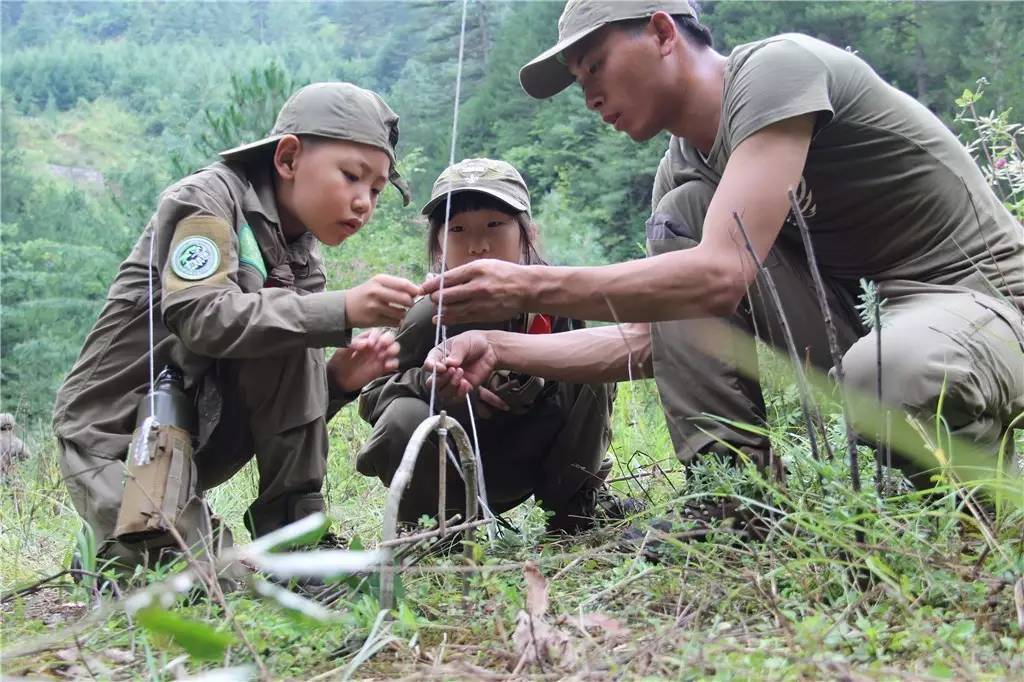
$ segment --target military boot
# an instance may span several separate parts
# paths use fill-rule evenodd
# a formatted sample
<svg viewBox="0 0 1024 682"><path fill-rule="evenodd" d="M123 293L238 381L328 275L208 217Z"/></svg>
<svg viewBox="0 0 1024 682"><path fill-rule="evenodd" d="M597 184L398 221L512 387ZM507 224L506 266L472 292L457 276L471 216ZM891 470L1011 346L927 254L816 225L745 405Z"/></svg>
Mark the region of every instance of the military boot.
<svg viewBox="0 0 1024 682"><path fill-rule="evenodd" d="M634 498L616 496L605 483L612 467L611 459L606 458L596 475L585 483L567 502L563 507L552 510L555 514L547 519L546 529L549 534L576 534L593 528L597 525L603 525L621 521L642 511L646 507L641 501Z"/></svg>
<svg viewBox="0 0 1024 682"><path fill-rule="evenodd" d="M730 536L741 541L764 542L779 520L776 513L738 497L704 494L689 497L686 501L658 518L647 520L632 525L623 533L621 548L626 551L635 551L642 542L644 557L656 562L665 559L671 547L670 538L678 542L705 542L714 533ZM761 476L774 485L785 487L785 470L780 458L773 451L742 448L744 458L753 463ZM734 452L725 456L740 465ZM708 453L704 456L721 456L721 453Z"/></svg>

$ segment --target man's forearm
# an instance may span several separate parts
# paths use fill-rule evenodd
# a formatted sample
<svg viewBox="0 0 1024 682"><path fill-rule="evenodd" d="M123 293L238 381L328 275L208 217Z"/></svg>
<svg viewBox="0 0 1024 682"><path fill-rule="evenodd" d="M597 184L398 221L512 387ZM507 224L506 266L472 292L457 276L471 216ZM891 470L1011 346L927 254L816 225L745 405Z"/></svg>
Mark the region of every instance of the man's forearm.
<svg viewBox="0 0 1024 682"><path fill-rule="evenodd" d="M626 324L613 326L591 328L549 335L531 335L494 331L484 332L497 355L498 367L555 380L576 383L593 383L648 378L652 376L650 331L648 324Z"/></svg>
<svg viewBox="0 0 1024 682"><path fill-rule="evenodd" d="M781 120L749 136L734 149L704 219L701 241L696 247L641 260L593 268L540 268L529 273L527 305L530 310L580 318L634 322L726 316L733 312L756 273L756 265L747 251L747 239L760 262L766 258L789 211L787 189L799 185L816 118L809 114ZM739 231L734 214L745 220L746 237Z"/></svg>
<svg viewBox="0 0 1024 682"><path fill-rule="evenodd" d="M539 266L529 275L532 283L530 309L539 312L583 319L622 322L641 322L723 316L731 313L738 301L737 291L743 291L741 252L737 251L732 263L723 263L722 257L710 257L698 246L691 249L672 252L653 257L598 267L561 267Z"/></svg>

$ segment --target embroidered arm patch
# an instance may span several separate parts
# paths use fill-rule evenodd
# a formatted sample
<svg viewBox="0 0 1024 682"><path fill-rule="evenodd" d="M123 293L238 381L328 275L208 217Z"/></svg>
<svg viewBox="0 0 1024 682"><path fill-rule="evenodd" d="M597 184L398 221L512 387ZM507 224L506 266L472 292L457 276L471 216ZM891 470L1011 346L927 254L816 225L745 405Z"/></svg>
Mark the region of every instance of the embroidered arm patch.
<svg viewBox="0 0 1024 682"><path fill-rule="evenodd" d="M193 216L180 221L176 226L170 249L170 257L164 272L163 283L164 291L169 293L199 284L208 285L225 285L229 283L228 273L233 266L232 228L226 220L211 216Z"/></svg>

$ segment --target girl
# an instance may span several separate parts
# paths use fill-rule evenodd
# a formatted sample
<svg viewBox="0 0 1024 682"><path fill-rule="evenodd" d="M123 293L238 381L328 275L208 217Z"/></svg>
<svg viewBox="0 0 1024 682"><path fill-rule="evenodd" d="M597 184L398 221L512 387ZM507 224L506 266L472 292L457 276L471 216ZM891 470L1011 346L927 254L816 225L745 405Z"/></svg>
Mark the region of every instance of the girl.
<svg viewBox="0 0 1024 682"><path fill-rule="evenodd" d="M603 516L622 518L626 505L606 494L603 483L610 470L610 460L604 459L610 440L610 413L615 387L606 384L574 385L503 371L494 373L474 398L473 405L489 505L494 513L506 512L533 495L549 514L547 530L572 533L592 527L599 506ZM487 159L467 159L446 169L436 180L430 201L421 209L429 222L428 255L434 272L486 257L524 264L544 264L536 249L537 225L531 220L529 192L521 175L508 163ZM435 340L434 308L428 297L418 301L407 314L396 337L400 345L398 373L369 383L360 396L360 415L375 428L357 458L357 471L390 484L413 430L429 415L429 374L421 367ZM423 515L436 516L438 509L437 438L421 451L411 484L402 496L398 521L413 524ZM578 321L533 313L489 327L530 334L557 333L584 326ZM449 461L446 498L447 517L464 512L464 485ZM443 406L472 435L467 406L462 402ZM442 241L448 190L452 191L446 263L442 261ZM450 337L471 327L448 327Z"/></svg>

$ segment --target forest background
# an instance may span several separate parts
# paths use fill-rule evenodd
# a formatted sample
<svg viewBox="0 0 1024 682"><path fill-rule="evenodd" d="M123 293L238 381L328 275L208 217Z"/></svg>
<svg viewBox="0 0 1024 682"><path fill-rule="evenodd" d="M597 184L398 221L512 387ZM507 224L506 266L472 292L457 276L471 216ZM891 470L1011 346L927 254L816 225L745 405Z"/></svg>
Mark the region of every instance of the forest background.
<svg viewBox="0 0 1024 682"><path fill-rule="evenodd" d="M2 146L0 408L24 423L47 421L55 392L101 307L110 281L153 211L160 190L179 177L216 159L216 151L261 137L272 124L276 110L294 88L317 80L346 80L380 92L401 117L401 164L420 204L448 159L461 3L453 2L52 2L12 2L2 2ZM668 139L662 135L641 146L614 132L586 110L576 88L545 102L534 102L521 91L516 76L519 67L554 41L561 2L475 0L468 15L457 158L491 155L517 165L529 184L548 260L560 264L596 264L641 256L653 174ZM1024 109L1024 15L1016 2L741 2L704 2L702 13L723 53L752 39L788 31L803 32L857 51L887 80L918 98L954 129L955 97L984 75L991 83L984 105L999 111ZM370 228L338 249L326 250L329 287L346 288L380 271L420 279L425 271L422 224L389 191Z"/></svg>

